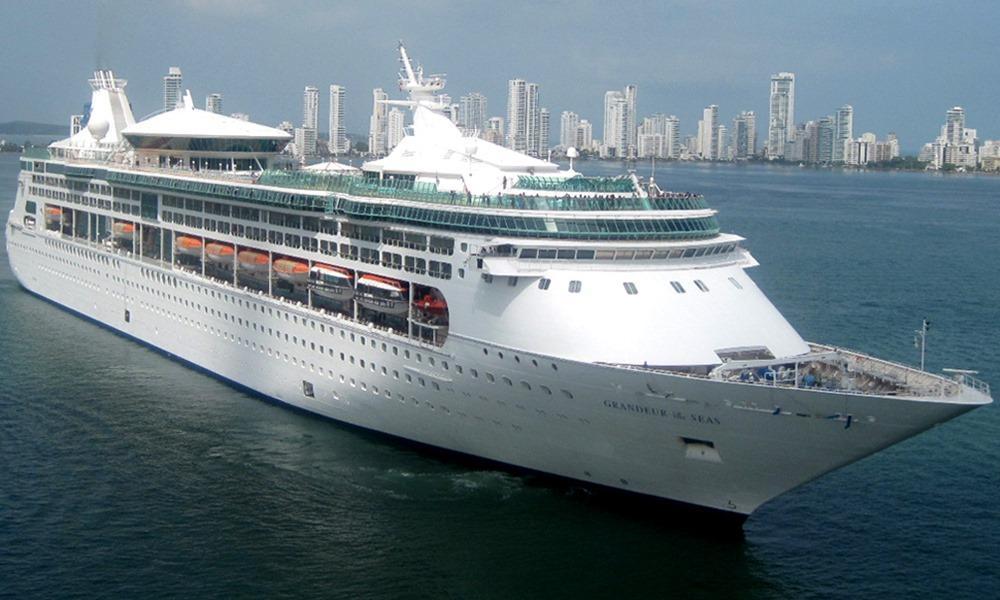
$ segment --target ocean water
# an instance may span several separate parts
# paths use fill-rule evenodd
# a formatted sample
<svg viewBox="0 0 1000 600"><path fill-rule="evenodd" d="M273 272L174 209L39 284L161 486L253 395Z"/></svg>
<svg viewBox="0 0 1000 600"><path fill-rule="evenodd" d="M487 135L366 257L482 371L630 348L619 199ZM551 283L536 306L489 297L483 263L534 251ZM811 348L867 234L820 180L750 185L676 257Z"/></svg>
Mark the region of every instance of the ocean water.
<svg viewBox="0 0 1000 600"><path fill-rule="evenodd" d="M994 597L1000 587L1000 409L991 404L767 503L745 523L743 537L719 537L645 512L595 501L586 489L455 461L260 400L26 294L12 277L4 254L0 269L0 597L340 597L344 598L681 597L685 598ZM914 364L913 332L925 316L931 321L927 366L977 368L985 380L1000 386L1000 178L880 172L852 173L783 167L657 164L656 180L666 188L702 192L719 212L724 229L742 235L761 264L750 273L803 336ZM18 165L15 156L0 155L0 208L12 204ZM610 173L621 166L597 162L577 165L584 172Z"/></svg>

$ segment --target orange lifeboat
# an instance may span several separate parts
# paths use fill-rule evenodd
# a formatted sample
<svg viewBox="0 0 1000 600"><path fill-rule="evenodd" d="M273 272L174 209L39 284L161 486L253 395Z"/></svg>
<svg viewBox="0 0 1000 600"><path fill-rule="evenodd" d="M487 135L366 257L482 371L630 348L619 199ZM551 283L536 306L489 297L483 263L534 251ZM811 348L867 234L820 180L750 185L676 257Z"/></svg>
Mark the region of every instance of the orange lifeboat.
<svg viewBox="0 0 1000 600"><path fill-rule="evenodd" d="M61 222L63 213L63 208L56 206L46 206L44 210L45 217L47 221L57 223Z"/></svg>
<svg viewBox="0 0 1000 600"><path fill-rule="evenodd" d="M175 241L175 253L191 256L201 256L203 244L201 239L196 237L183 235L177 237Z"/></svg>
<svg viewBox="0 0 1000 600"><path fill-rule="evenodd" d="M112 226L112 230L114 237L129 240L133 240L136 227L134 223L122 221L115 221Z"/></svg>
<svg viewBox="0 0 1000 600"><path fill-rule="evenodd" d="M358 303L367 308L379 312L395 315L407 314L409 310L406 284L395 279L369 274L364 274L358 279L356 297Z"/></svg>
<svg viewBox="0 0 1000 600"><path fill-rule="evenodd" d="M316 263L310 270L309 276L311 288L315 294L332 299L342 301L350 299L354 296L354 289L352 284L353 274L349 269L320 263Z"/></svg>
<svg viewBox="0 0 1000 600"><path fill-rule="evenodd" d="M268 270L269 260L267 253L253 250L240 250L237 255L237 259L241 268L253 272L265 272Z"/></svg>
<svg viewBox="0 0 1000 600"><path fill-rule="evenodd" d="M413 300L413 307L418 310L431 315L442 315L447 313L448 307L446 301L441 297L431 293L427 293L422 298Z"/></svg>
<svg viewBox="0 0 1000 600"><path fill-rule="evenodd" d="M307 263L301 261L285 258L280 258L273 261L272 267L276 275L283 280L293 284L304 284L308 282L309 274L309 268Z"/></svg>
<svg viewBox="0 0 1000 600"><path fill-rule="evenodd" d="M205 245L205 254L207 259L213 262L220 263L232 263L234 253L234 249L232 245L218 242L210 242Z"/></svg>

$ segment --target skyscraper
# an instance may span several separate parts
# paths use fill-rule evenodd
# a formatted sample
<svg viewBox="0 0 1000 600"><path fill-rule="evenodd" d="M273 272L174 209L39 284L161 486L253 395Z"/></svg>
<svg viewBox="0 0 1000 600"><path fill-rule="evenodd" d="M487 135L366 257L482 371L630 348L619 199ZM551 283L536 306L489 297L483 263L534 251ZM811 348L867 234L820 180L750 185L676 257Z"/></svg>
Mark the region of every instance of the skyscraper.
<svg viewBox="0 0 1000 600"><path fill-rule="evenodd" d="M319 99L318 88L311 86L306 86L304 90L303 101L303 119L302 126L305 128L317 129L318 125L318 117Z"/></svg>
<svg viewBox="0 0 1000 600"><path fill-rule="evenodd" d="M835 134L833 142L832 155L832 161L835 163L844 163L846 158L846 149L853 139L853 107L850 105L845 105L839 108L835 116Z"/></svg>
<svg viewBox="0 0 1000 600"><path fill-rule="evenodd" d="M624 156L630 158L636 156L637 148L637 85L626 85L623 93L625 100L626 107L625 124L625 135Z"/></svg>
<svg viewBox="0 0 1000 600"><path fill-rule="evenodd" d="M304 87L303 102L303 114L302 133L297 135L296 144L302 156L312 156L316 155L317 130L318 120L319 97L318 88L311 86Z"/></svg>
<svg viewBox="0 0 1000 600"><path fill-rule="evenodd" d="M468 133L475 131L479 136L483 136L486 128L487 114L487 99L485 95L477 92L473 92L460 98L458 116L458 125Z"/></svg>
<svg viewBox="0 0 1000 600"><path fill-rule="evenodd" d="M387 118L387 131L386 135L387 145L387 151L391 151L404 138L405 132L405 119L403 111L394 107L388 111Z"/></svg>
<svg viewBox="0 0 1000 600"><path fill-rule="evenodd" d="M344 103L346 90L343 86L332 84L329 88L329 117L328 122L329 132L328 143L329 151L335 155L345 154L349 151L344 120Z"/></svg>
<svg viewBox="0 0 1000 600"><path fill-rule="evenodd" d="M508 91L507 126L508 126L507 147L519 152L538 155L540 118L538 100L538 85L521 79L509 80Z"/></svg>
<svg viewBox="0 0 1000 600"><path fill-rule="evenodd" d="M604 107L604 120L603 143L601 149L601 157L626 157L628 152L628 124L629 120L628 109L628 100L623 92L615 90L605 92Z"/></svg>
<svg viewBox="0 0 1000 600"><path fill-rule="evenodd" d="M667 157L667 137L666 133L668 116L661 114L655 114L649 117L644 118L642 124L638 127L637 138L637 157L642 158L648 158L652 157L663 158Z"/></svg>
<svg viewBox="0 0 1000 600"><path fill-rule="evenodd" d="M962 144L965 130L965 115L964 108L957 106L948 110L946 114L946 122L943 131L946 143L952 145L958 145Z"/></svg>
<svg viewBox="0 0 1000 600"><path fill-rule="evenodd" d="M836 132L836 118L833 116L826 116L819 120L817 126L817 153L816 162L826 164L830 164L833 160Z"/></svg>
<svg viewBox="0 0 1000 600"><path fill-rule="evenodd" d="M217 114L222 114L223 100L222 95L218 93L211 93L206 98L206 106L205 110Z"/></svg>
<svg viewBox="0 0 1000 600"><path fill-rule="evenodd" d="M550 112L546 107L539 109L539 139L536 151L536 155L540 157L546 157L550 148Z"/></svg>
<svg viewBox="0 0 1000 600"><path fill-rule="evenodd" d="M583 150L590 151L593 147L593 125L586 119L581 119L578 125L576 135L576 141L575 145L578 150Z"/></svg>
<svg viewBox="0 0 1000 600"><path fill-rule="evenodd" d="M719 153L719 131L718 106L713 104L706 107L703 111L703 117L698 124L698 154L705 160L715 160L720 158Z"/></svg>
<svg viewBox="0 0 1000 600"><path fill-rule="evenodd" d="M559 144L563 149L575 146L576 142L576 131L580 121L578 113L570 111L562 111L560 119L560 133Z"/></svg>
<svg viewBox="0 0 1000 600"><path fill-rule="evenodd" d="M383 102L388 99L388 95L380 88L373 89L373 107L372 114L370 118L369 143L369 152L374 155L378 156L386 154L387 150L386 145L386 106Z"/></svg>
<svg viewBox="0 0 1000 600"><path fill-rule="evenodd" d="M673 115L666 117L664 130L665 140L665 150L667 158L678 158L680 155L682 142L680 132L679 118Z"/></svg>
<svg viewBox="0 0 1000 600"><path fill-rule="evenodd" d="M180 67L170 67L167 75L163 77L163 94L164 102L163 106L164 110L173 110L181 99L182 75Z"/></svg>
<svg viewBox="0 0 1000 600"><path fill-rule="evenodd" d="M756 115L754 111L742 111L738 116L733 119L732 140L733 145L732 150L732 156L734 159L743 160L754 157L756 153Z"/></svg>
<svg viewBox="0 0 1000 600"><path fill-rule="evenodd" d="M785 151L785 144L794 138L794 129L795 125L794 112L795 74L788 72L782 72L771 76L767 150L769 159L775 159L784 157Z"/></svg>

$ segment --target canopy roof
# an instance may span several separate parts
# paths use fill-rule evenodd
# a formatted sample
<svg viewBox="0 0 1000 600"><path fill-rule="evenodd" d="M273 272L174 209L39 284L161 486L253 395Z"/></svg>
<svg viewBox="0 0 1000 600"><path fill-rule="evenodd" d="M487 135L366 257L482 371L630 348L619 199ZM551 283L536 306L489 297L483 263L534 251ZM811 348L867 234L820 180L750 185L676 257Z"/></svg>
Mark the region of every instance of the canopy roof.
<svg viewBox="0 0 1000 600"><path fill-rule="evenodd" d="M291 140L291 135L281 130L195 108L189 92L176 109L163 112L128 127L122 133L127 137L167 137L190 138L260 139L286 141Z"/></svg>

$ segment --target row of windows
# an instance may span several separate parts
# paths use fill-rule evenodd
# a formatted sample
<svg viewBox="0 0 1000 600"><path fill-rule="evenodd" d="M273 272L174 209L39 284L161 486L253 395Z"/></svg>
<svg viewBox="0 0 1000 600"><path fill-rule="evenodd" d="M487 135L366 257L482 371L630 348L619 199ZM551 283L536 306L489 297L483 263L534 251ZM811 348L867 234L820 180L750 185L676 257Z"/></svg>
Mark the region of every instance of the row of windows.
<svg viewBox="0 0 1000 600"><path fill-rule="evenodd" d="M568 286L569 293L580 293L582 290L582 282L578 280L570 280ZM623 286L627 295L634 295L638 294L638 286L633 282L623 282ZM548 290L551 285L551 279L543 277L539 279L537 286L539 290ZM672 287L676 292L682 294L687 292L681 283L677 281L670 281ZM701 280L694 280L693 283L701 292L709 292L708 286ZM742 290L743 286L733 277L729 277L728 280L735 288ZM508 285L512 286L516 286L518 282L518 277L508 277ZM492 275L488 274L483 274L483 278L486 283L492 283L494 279Z"/></svg>
<svg viewBox="0 0 1000 600"><path fill-rule="evenodd" d="M695 248L684 248L653 250L652 249L640 250L623 249L593 250L566 248L560 249L526 248L521 249L518 258L532 260L634 260L695 258L733 252L738 246L734 243Z"/></svg>

